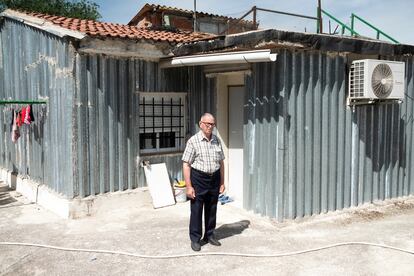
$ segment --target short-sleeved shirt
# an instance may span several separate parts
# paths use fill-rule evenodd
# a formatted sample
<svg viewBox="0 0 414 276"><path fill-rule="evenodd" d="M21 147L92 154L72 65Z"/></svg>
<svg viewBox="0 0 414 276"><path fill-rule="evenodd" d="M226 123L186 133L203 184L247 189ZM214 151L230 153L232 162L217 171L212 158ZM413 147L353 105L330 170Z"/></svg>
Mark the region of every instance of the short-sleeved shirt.
<svg viewBox="0 0 414 276"><path fill-rule="evenodd" d="M224 154L222 148L221 143L218 137L213 134L210 141L205 137L202 131L200 131L191 137L187 142L185 150L182 157L182 161L189 163L191 167L197 170L207 173L213 173L220 169L220 161L224 160Z"/></svg>

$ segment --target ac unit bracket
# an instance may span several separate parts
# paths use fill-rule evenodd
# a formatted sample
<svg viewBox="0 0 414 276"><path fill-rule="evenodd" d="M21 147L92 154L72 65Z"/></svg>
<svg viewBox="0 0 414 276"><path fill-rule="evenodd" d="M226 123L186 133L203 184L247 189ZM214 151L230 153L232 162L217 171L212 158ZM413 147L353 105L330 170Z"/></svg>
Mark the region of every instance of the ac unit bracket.
<svg viewBox="0 0 414 276"><path fill-rule="evenodd" d="M389 104L393 104L397 103L399 104L403 102L403 100L401 99L352 99L348 97L347 100L347 106L367 105L378 104L376 105Z"/></svg>

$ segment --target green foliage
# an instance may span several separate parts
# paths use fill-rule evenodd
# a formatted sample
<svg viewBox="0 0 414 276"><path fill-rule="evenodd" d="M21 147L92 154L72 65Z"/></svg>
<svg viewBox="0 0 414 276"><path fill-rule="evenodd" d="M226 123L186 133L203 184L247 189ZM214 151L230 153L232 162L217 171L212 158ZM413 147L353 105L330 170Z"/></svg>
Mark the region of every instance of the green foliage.
<svg viewBox="0 0 414 276"><path fill-rule="evenodd" d="M98 11L99 5L91 1L87 0L0 0L0 11L6 8L9 8L17 10L32 11L42 13L68 17L75 18L97 20L102 17Z"/></svg>

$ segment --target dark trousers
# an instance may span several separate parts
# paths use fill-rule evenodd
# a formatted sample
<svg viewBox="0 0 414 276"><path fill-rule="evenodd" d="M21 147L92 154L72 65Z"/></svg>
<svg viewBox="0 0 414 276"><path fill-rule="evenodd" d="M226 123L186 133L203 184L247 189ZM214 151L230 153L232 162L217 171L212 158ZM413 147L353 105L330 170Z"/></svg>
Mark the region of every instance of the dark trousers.
<svg viewBox="0 0 414 276"><path fill-rule="evenodd" d="M220 179L220 170L211 175L206 174L191 168L191 181L194 189L195 189L196 198L191 200L191 212L189 230L190 240L194 242L199 242L202 236L202 220L203 206L204 208L204 213L205 231L204 238L208 238L213 235L214 230L216 226L216 221L217 205L219 193Z"/></svg>

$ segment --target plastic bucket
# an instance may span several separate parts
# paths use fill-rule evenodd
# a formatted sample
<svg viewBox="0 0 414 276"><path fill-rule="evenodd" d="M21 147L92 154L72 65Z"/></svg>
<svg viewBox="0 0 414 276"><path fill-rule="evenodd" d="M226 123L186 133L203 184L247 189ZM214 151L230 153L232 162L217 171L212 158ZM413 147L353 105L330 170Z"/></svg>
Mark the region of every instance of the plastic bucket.
<svg viewBox="0 0 414 276"><path fill-rule="evenodd" d="M175 195L176 202L186 202L187 200L186 191L186 187L174 187Z"/></svg>

